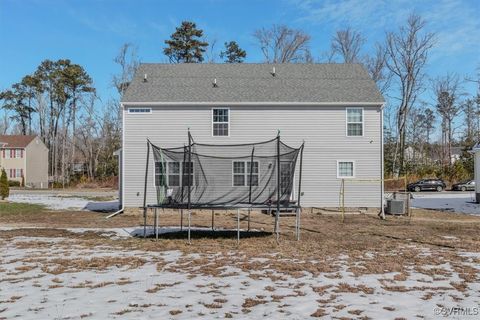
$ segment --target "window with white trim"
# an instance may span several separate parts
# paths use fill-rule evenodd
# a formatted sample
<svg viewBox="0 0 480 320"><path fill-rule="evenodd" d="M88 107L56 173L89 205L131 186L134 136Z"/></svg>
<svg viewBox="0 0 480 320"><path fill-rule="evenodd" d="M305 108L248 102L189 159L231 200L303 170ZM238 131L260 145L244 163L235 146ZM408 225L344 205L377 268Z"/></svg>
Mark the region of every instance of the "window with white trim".
<svg viewBox="0 0 480 320"><path fill-rule="evenodd" d="M229 110L228 108L213 108L212 111L212 135L215 136L229 136L229 123L230 119Z"/></svg>
<svg viewBox="0 0 480 320"><path fill-rule="evenodd" d="M128 113L138 114L139 113L151 113L152 111L152 109L150 108L128 108Z"/></svg>
<svg viewBox="0 0 480 320"><path fill-rule="evenodd" d="M340 178L353 178L355 175L355 166L353 161L338 161L337 164L337 177Z"/></svg>
<svg viewBox="0 0 480 320"><path fill-rule="evenodd" d="M363 136L363 108L347 108L346 110L347 116L346 114L347 130L347 136Z"/></svg>
<svg viewBox="0 0 480 320"><path fill-rule="evenodd" d="M163 186L167 185L166 176L166 172L164 162L158 161L160 162L155 162L155 186Z"/></svg>
<svg viewBox="0 0 480 320"><path fill-rule="evenodd" d="M291 185L291 180L292 174L291 170L292 166L291 162L280 162L280 182L281 192L282 194L286 193L289 189Z"/></svg>
<svg viewBox="0 0 480 320"><path fill-rule="evenodd" d="M168 186L180 186L180 163L178 162L168 162L167 165L168 182Z"/></svg>
<svg viewBox="0 0 480 320"><path fill-rule="evenodd" d="M250 186L250 178L251 180L251 186L258 186L259 178L259 161L253 161L253 163L250 161L233 161L232 168L233 186ZM250 174L251 171L251 176Z"/></svg>
<svg viewBox="0 0 480 320"><path fill-rule="evenodd" d="M188 179L190 179L190 185L193 185L193 165L186 165L189 163L182 163L182 167L179 162L170 161L168 162L155 162L155 186L163 186L176 187L181 186L181 176L183 179L184 185L188 185ZM190 168L190 177L188 175L188 171Z"/></svg>
<svg viewBox="0 0 480 320"><path fill-rule="evenodd" d="M22 153L23 155L22 149L15 149L15 158L22 158Z"/></svg>
<svg viewBox="0 0 480 320"><path fill-rule="evenodd" d="M194 169L193 162L183 162L182 165L182 176L183 182L182 182L184 186L193 186L194 184Z"/></svg>

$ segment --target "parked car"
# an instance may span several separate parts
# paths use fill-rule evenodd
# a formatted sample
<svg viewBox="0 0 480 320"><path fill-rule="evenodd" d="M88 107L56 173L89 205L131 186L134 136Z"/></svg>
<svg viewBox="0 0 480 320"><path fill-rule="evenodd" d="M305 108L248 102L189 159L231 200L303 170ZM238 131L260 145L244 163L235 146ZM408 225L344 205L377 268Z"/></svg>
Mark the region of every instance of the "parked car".
<svg viewBox="0 0 480 320"><path fill-rule="evenodd" d="M452 190L457 191L474 191L475 189L475 180L469 180L465 181L452 185Z"/></svg>
<svg viewBox="0 0 480 320"><path fill-rule="evenodd" d="M419 192L422 191L436 191L440 192L444 190L446 187L446 185L443 180L439 179L423 179L414 183L408 184L407 189L409 191Z"/></svg>

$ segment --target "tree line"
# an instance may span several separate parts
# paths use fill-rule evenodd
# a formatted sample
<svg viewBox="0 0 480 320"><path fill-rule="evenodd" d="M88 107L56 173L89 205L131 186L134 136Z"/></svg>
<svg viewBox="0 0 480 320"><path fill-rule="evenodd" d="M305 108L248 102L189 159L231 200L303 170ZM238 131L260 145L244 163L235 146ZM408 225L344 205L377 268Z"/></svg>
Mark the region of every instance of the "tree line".
<svg viewBox="0 0 480 320"><path fill-rule="evenodd" d="M328 50L314 58L311 49L311 37L307 32L284 25L274 25L255 30L252 35L260 50L266 63L358 63L363 65L382 93L388 97L385 109L385 176L398 176L407 174L440 176L452 180L467 178L473 176L473 161L467 150L480 139L480 83L478 79L463 79L455 73L448 73L441 77L431 78L426 73L429 55L437 40L437 35L428 31L427 22L419 15L411 14L402 26L395 30L386 32L382 40L370 45L360 31L348 26L333 32ZM66 185L76 181L81 175L91 180L107 178L118 174L117 163L112 153L121 146L121 119L119 100L127 88L139 63L135 45L127 43L121 47L117 56L113 59L119 71L112 77L112 85L116 90L117 96L104 101L98 95L92 79L83 66L74 63L68 59L45 60L30 74L0 93L0 101L4 114L0 128L3 133L38 134L49 148L49 175L56 184ZM163 53L171 63L213 63L219 58L225 63L244 63L248 53L234 40L226 41L220 53L215 52L216 40L208 41L203 32L193 21L183 21L164 43ZM465 93L463 87L466 81L474 81L479 85L479 89L475 95ZM457 162L452 161L452 149L459 146L465 151ZM435 97L432 102L422 98L428 93Z"/></svg>

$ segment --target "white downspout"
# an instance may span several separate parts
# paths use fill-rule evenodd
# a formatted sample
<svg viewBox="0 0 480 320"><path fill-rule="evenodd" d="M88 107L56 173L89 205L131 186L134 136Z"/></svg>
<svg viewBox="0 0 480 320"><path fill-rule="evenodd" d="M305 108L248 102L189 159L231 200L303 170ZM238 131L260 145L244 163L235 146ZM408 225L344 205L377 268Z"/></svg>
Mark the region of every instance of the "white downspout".
<svg viewBox="0 0 480 320"><path fill-rule="evenodd" d="M383 124L384 108L386 103L383 103L381 107L380 123L381 135L381 163L380 167L381 173L380 171L381 183L381 198L380 202L381 208L380 215L382 219L385 219L384 198L384 131Z"/></svg>
<svg viewBox="0 0 480 320"><path fill-rule="evenodd" d="M120 194L119 196L119 200L121 199L120 209L117 211L107 216L106 219L108 219L117 215L124 212L125 208L124 203L125 203L125 199L124 197L125 193L124 191L125 187L124 176L125 176L124 172L125 162L124 158L125 128L125 113L124 106L122 102L120 102L122 118L122 136L121 155L119 156L121 160L121 169L119 173L121 176L121 185L119 189Z"/></svg>

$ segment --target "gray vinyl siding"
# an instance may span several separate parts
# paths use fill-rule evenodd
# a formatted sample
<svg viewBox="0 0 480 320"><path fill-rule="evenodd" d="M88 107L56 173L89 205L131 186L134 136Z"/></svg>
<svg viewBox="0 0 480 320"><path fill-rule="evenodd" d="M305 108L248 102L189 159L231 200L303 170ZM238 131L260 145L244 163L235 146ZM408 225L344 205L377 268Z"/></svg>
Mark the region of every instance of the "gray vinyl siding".
<svg viewBox="0 0 480 320"><path fill-rule="evenodd" d="M163 147L178 147L187 143L187 133L188 127L196 141L207 143L235 144L272 139L280 129L282 141L293 147L299 147L305 140L302 183L302 207L338 207L341 180L337 178L337 160L355 161L355 181L347 181L345 191L345 206L350 207L379 207L381 202L381 133L380 122L381 112L380 107L364 107L360 104L364 109L364 137L346 137L346 107L334 106L229 106L230 111L230 137L212 137L212 107L202 106L166 106L152 107L152 113L129 114L126 105L123 112L124 125L123 157L124 161L124 206L129 207L142 207L145 170L147 138L157 145ZM148 176L148 186L147 203L155 203L154 173L152 159ZM359 179L378 180L360 182ZM299 187L295 182L295 191Z"/></svg>
<svg viewBox="0 0 480 320"><path fill-rule="evenodd" d="M48 149L38 136L25 148L26 165L25 176L25 185L30 187L39 188L48 188Z"/></svg>

